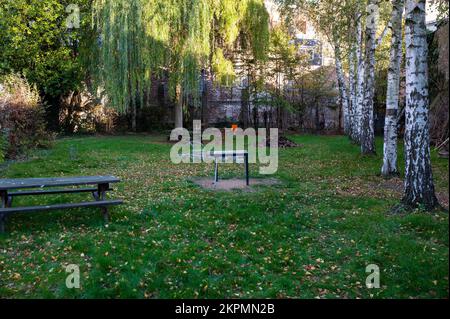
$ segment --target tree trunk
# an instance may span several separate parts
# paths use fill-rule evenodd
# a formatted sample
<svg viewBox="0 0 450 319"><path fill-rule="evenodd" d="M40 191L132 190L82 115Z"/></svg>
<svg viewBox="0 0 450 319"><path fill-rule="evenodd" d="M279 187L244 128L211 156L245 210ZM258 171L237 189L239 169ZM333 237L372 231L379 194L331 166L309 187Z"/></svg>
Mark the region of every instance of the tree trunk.
<svg viewBox="0 0 450 319"><path fill-rule="evenodd" d="M348 58L349 70L349 79L348 84L349 82L348 105L348 130L347 134L352 140L354 135L353 131L354 125L354 110L356 97L355 90L355 62L355 53L354 49L356 48L352 44Z"/></svg>
<svg viewBox="0 0 450 319"><path fill-rule="evenodd" d="M257 131L259 127L259 118L258 109L255 105L252 110L253 112L253 123L255 131Z"/></svg>
<svg viewBox="0 0 450 319"><path fill-rule="evenodd" d="M176 96L175 115L175 128L183 128L183 97L181 85L178 85L176 89Z"/></svg>
<svg viewBox="0 0 450 319"><path fill-rule="evenodd" d="M363 52L362 29L362 15L360 14L357 21L357 37L356 42L357 40L356 61L357 66L356 85L356 94L355 113L353 134L354 134L353 140L360 144L361 140L361 130L362 110L364 102L364 84L365 68L364 61L362 53Z"/></svg>
<svg viewBox="0 0 450 319"><path fill-rule="evenodd" d="M316 132L317 134L320 130L320 118L319 109L319 105L317 101L314 101L315 109L315 122Z"/></svg>
<svg viewBox="0 0 450 319"><path fill-rule="evenodd" d="M241 105L240 120L243 127L245 129L249 127L249 89L247 85L241 92Z"/></svg>
<svg viewBox="0 0 450 319"><path fill-rule="evenodd" d="M435 194L432 172L430 154L429 120L428 71L427 58L428 54L426 25L425 20L425 0L407 0L406 5L406 100L405 147L405 190L403 200L404 204L411 207L423 206L429 210L435 208L438 204Z"/></svg>
<svg viewBox="0 0 450 319"><path fill-rule="evenodd" d="M378 22L378 0L369 0L367 8L366 30L365 59L365 78L364 101L362 110L361 133L361 152L366 155L375 154L374 119L373 120L374 105L375 81L375 63L376 33Z"/></svg>
<svg viewBox="0 0 450 319"><path fill-rule="evenodd" d="M131 126L132 132L136 132L137 130L137 108L135 100L133 100L131 104L132 104L131 113Z"/></svg>
<svg viewBox="0 0 450 319"><path fill-rule="evenodd" d="M399 98L400 76L400 70L402 58L402 19L404 7L404 0L393 0L393 8L391 20L392 35L390 53L390 63L388 71L386 102L386 109L384 133L384 153L382 171L382 176L387 177L398 175L397 164L397 122Z"/></svg>
<svg viewBox="0 0 450 319"><path fill-rule="evenodd" d="M347 89L340 56L340 50L339 45L335 42L335 57L336 71L338 82L340 98L342 109L342 113L344 125L344 130L345 134L348 134L350 130L349 127L349 103Z"/></svg>
<svg viewBox="0 0 450 319"><path fill-rule="evenodd" d="M202 70L202 85L201 106L201 113L202 127L206 129L209 125L208 106L208 87L206 70Z"/></svg>

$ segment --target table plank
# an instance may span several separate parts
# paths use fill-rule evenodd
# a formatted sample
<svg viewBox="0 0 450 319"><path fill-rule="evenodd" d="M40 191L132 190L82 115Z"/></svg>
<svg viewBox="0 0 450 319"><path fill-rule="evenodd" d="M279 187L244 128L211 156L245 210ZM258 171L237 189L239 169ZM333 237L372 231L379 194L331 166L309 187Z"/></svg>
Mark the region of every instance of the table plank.
<svg viewBox="0 0 450 319"><path fill-rule="evenodd" d="M210 153L210 155L215 157L232 156L243 156L248 154L248 152L244 150L237 150L233 151L215 151Z"/></svg>
<svg viewBox="0 0 450 319"><path fill-rule="evenodd" d="M83 176L81 177L72 177L50 178L33 178L11 179L0 179L0 190L24 189L25 188L37 188L50 187L67 186L90 185L94 185L112 183L116 183L121 182L119 178L112 176Z"/></svg>
<svg viewBox="0 0 450 319"><path fill-rule="evenodd" d="M17 207L13 208L0 208L0 214L7 214L22 213L43 211L56 210L62 210L76 208L99 207L118 205L124 204L122 200L104 200L102 201L97 201L77 203L60 204L40 206Z"/></svg>
<svg viewBox="0 0 450 319"><path fill-rule="evenodd" d="M13 197L21 196L40 195L66 194L77 193L88 193L97 192L99 188L87 187L86 188L60 189L48 189L40 190L42 189L36 190L29 190L12 192L8 192L8 196ZM113 191L113 189L109 187L107 191Z"/></svg>

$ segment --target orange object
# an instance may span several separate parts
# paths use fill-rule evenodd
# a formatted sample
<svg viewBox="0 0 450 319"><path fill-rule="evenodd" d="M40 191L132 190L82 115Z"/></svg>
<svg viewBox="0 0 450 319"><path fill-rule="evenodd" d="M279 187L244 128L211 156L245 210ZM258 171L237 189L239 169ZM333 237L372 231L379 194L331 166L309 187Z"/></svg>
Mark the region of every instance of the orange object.
<svg viewBox="0 0 450 319"><path fill-rule="evenodd" d="M237 128L238 130L238 125L234 124L233 124L231 129L232 129L233 132L236 132Z"/></svg>

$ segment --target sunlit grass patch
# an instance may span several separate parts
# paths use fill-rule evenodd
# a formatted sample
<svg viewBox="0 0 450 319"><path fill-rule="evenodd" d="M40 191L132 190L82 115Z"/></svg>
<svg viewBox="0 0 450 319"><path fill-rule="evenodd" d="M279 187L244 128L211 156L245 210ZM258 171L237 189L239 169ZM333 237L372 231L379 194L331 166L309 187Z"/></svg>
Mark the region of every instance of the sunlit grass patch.
<svg viewBox="0 0 450 319"><path fill-rule="evenodd" d="M113 174L123 179L115 190L115 196L125 200L125 204L112 209L112 222L105 228L99 210L76 210L12 216L8 222L8 232L0 237L0 296L8 298L57 297L80 298L114 297L123 298L214 298L218 297L369 298L448 297L448 213L439 211L428 213L419 211L406 216L389 214L390 208L400 200L401 192L387 184L379 175L381 164L381 144L378 139L378 156L366 158L359 156L359 149L344 137L291 136L301 147L280 150L279 172L270 177L281 181L276 185L260 187L256 192L233 191L227 192L213 192L191 184L190 179L197 177L213 179L213 165L171 164L169 156L170 146L163 136L134 136L69 138L59 140L51 151L37 155L29 161L11 164L1 172L4 177L39 177ZM437 191L448 192L448 161L433 155ZM70 290L65 287L66 272L64 266L68 264L79 264L81 273L81 289ZM368 290L365 285L366 267L370 264L378 264L381 272L381 289ZM76 199L65 195L49 197L22 198L20 204L40 204L44 201L51 203ZM225 178L243 178L242 166L225 164L221 170ZM257 174L257 165L251 165L252 178L267 178Z"/></svg>

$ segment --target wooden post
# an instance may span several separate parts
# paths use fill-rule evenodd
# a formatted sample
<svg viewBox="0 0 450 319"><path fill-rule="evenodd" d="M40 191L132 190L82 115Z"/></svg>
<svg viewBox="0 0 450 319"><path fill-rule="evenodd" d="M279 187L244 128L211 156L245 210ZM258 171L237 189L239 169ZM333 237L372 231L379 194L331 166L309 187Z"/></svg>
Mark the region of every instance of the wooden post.
<svg viewBox="0 0 450 319"><path fill-rule="evenodd" d="M14 196L8 196L7 199L7 207L10 208L12 207L13 197Z"/></svg>
<svg viewBox="0 0 450 319"><path fill-rule="evenodd" d="M107 183L105 184L99 184L98 187L97 197L97 201L102 201L106 199L106 192L109 188L109 184ZM101 207L102 212L104 217L105 223L108 223L109 221L109 214L108 209L105 205L104 207Z"/></svg>
<svg viewBox="0 0 450 319"><path fill-rule="evenodd" d="M8 195L6 190L0 190L0 208L7 208L8 204ZM6 213L0 213L0 233L4 233L5 231Z"/></svg>

